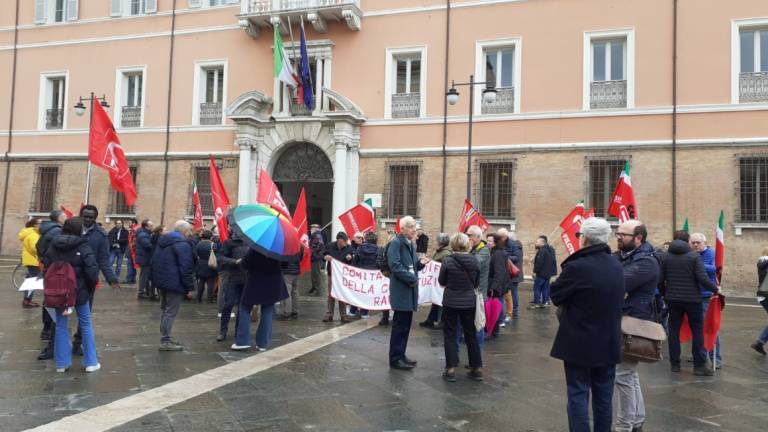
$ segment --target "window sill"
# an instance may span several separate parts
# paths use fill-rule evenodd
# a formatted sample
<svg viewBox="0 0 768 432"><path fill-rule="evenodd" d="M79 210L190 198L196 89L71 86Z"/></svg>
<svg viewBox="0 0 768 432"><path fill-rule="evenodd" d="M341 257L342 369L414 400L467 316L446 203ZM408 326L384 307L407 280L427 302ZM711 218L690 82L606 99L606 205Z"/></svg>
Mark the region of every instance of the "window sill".
<svg viewBox="0 0 768 432"><path fill-rule="evenodd" d="M733 223L734 231L735 236L741 236L744 229L768 230L768 222L738 222Z"/></svg>
<svg viewBox="0 0 768 432"><path fill-rule="evenodd" d="M27 213L27 216L30 218L34 217L38 218L40 217L44 217L46 218L50 216L50 212L31 212L31 211Z"/></svg>

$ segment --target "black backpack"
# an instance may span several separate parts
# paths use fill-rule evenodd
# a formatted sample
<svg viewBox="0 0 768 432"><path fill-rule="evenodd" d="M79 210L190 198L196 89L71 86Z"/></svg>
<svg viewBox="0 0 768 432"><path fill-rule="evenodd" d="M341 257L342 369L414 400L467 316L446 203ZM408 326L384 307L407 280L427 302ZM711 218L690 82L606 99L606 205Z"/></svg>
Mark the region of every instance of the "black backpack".
<svg viewBox="0 0 768 432"><path fill-rule="evenodd" d="M386 246L382 248L378 251L376 262L377 266L383 275L388 278L391 276L391 270L389 266L388 259L388 249L392 241L391 241L386 244Z"/></svg>

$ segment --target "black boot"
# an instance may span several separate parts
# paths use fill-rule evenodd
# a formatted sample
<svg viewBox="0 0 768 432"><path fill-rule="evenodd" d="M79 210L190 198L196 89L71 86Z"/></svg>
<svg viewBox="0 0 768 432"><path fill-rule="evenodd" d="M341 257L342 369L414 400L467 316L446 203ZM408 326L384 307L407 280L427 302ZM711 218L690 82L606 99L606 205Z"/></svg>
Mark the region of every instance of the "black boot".
<svg viewBox="0 0 768 432"><path fill-rule="evenodd" d="M51 346L46 346L40 353L37 358L37 360L46 360L53 359L53 354L54 354L53 350Z"/></svg>

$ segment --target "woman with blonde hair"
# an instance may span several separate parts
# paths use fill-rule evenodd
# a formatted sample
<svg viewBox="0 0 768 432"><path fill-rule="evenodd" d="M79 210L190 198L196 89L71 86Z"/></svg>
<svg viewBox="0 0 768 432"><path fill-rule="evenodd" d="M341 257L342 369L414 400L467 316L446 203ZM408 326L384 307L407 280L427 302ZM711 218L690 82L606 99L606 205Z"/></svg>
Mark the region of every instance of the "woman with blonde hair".
<svg viewBox="0 0 768 432"><path fill-rule="evenodd" d="M758 274L758 286L757 297L759 302L768 313L768 277L766 277L768 272L768 246L763 251L757 262ZM768 342L768 326L766 326L758 338L751 346L754 350L763 355L767 355L764 347L765 343Z"/></svg>

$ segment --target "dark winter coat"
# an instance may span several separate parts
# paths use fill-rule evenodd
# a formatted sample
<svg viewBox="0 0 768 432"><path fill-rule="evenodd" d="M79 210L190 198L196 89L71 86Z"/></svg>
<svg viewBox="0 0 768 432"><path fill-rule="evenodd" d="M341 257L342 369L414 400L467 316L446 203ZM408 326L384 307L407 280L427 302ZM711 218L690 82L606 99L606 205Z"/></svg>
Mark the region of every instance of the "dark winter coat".
<svg viewBox="0 0 768 432"><path fill-rule="evenodd" d="M70 263L74 269L77 281L77 285L76 306L87 304L94 293L96 284L98 280L99 268L95 257L86 239L82 237L70 235L60 235L53 239L42 260L46 269L55 261L64 261Z"/></svg>
<svg viewBox="0 0 768 432"><path fill-rule="evenodd" d="M324 239L321 232L318 229L314 234L310 234L310 242L311 258L311 262L323 261L325 245Z"/></svg>
<svg viewBox="0 0 768 432"><path fill-rule="evenodd" d="M57 237L62 232L62 227L57 223L53 221L45 221L41 223L39 228L40 238L37 243L36 247L37 251L37 256L40 257L44 256L53 239Z"/></svg>
<svg viewBox="0 0 768 432"><path fill-rule="evenodd" d="M603 367L621 363L621 320L625 289L624 277L621 264L612 256L609 246L605 244L598 244L581 249L566 259L562 264L562 271L559 277L551 286L551 298L553 303L559 307L559 326L551 352L551 356L581 367Z"/></svg>
<svg viewBox="0 0 768 432"><path fill-rule="evenodd" d="M159 290L185 294L194 289L194 275L195 271L194 260L194 254L191 243L181 233L174 231L160 237L157 249L151 261L153 283Z"/></svg>
<svg viewBox="0 0 768 432"><path fill-rule="evenodd" d="M379 253L379 247L373 243L365 243L356 250L353 262L354 262L354 266L364 269L374 270L378 269L377 260Z"/></svg>
<svg viewBox="0 0 768 432"><path fill-rule="evenodd" d="M668 253L662 262L661 267L660 281L663 295L667 301L698 303L702 302L701 291L702 287L714 292L716 287L710 280L698 253L692 250L687 242L680 240L674 240L669 247Z"/></svg>
<svg viewBox="0 0 768 432"><path fill-rule="evenodd" d="M417 257L415 250L415 245L400 234L393 239L387 247L387 254L388 264L391 272L390 277L390 306L393 311L416 311L418 307L418 273L423 267Z"/></svg>
<svg viewBox="0 0 768 432"><path fill-rule="evenodd" d="M421 253L422 254L426 254L428 249L429 239L429 238L426 234L422 233L416 240L416 250L417 254Z"/></svg>
<svg viewBox="0 0 768 432"><path fill-rule="evenodd" d="M625 315L644 320L654 320L654 314L653 307L655 294L658 283L660 272L659 262L650 243L646 242L625 256L618 251L615 255L623 267L626 296L623 311Z"/></svg>
<svg viewBox="0 0 768 432"><path fill-rule="evenodd" d="M135 245L136 263L140 266L145 267L150 265L152 258L152 253L151 232L147 229L142 227L137 230L135 240Z"/></svg>
<svg viewBox="0 0 768 432"><path fill-rule="evenodd" d="M519 272L518 276L511 279L512 283L521 283L524 279L524 263L523 259L524 255L523 250L523 243L517 240L508 239L507 252L509 256L518 268ZM514 257L518 257L516 261Z"/></svg>
<svg viewBox="0 0 768 432"><path fill-rule="evenodd" d="M197 277L201 279L206 279L218 276L217 275L217 269L211 269L208 265L208 261L213 247L214 254L219 250L216 244L209 240L202 240L194 246L196 258L196 269Z"/></svg>
<svg viewBox="0 0 768 432"><path fill-rule="evenodd" d="M475 288L479 284L480 270L478 260L470 254L462 253L456 253L444 258L441 265L438 281L445 288L443 296L443 306L460 309L474 308L476 304Z"/></svg>
<svg viewBox="0 0 768 432"><path fill-rule="evenodd" d="M491 251L491 256L489 268L489 289L488 296L493 297L501 297L510 289L511 283L511 278L506 266L508 258L507 251L503 248L493 248Z"/></svg>
<svg viewBox="0 0 768 432"><path fill-rule="evenodd" d="M87 241L96 258L97 262L102 274L109 284L117 283L118 279L114 273L113 269L109 262L110 247L106 232L101 227L95 224L82 235Z"/></svg>
<svg viewBox="0 0 768 432"><path fill-rule="evenodd" d="M220 271L227 272L229 276L227 280L229 284L244 284L246 280L246 271L239 265L234 263L239 259L243 259L251 249L241 240L233 236L226 240L219 251L217 257Z"/></svg>
<svg viewBox="0 0 768 432"><path fill-rule="evenodd" d="M337 241L333 241L326 244L324 251L324 256L330 256L335 259L343 263L351 265L353 261L355 253L355 249L349 244L342 248L339 248ZM331 264L329 261L327 264L327 272L329 276L331 273ZM349 259L346 258L349 256Z"/></svg>
<svg viewBox="0 0 768 432"><path fill-rule="evenodd" d="M557 274L557 266L555 250L548 244L547 244L539 248L538 247L534 260L534 272L536 277L547 279L551 278Z"/></svg>
<svg viewBox="0 0 768 432"><path fill-rule="evenodd" d="M284 280L280 262L267 257L257 252L250 250L243 260L242 265L247 272L246 281L241 300L241 304L246 306L261 305L271 305L284 300L289 297Z"/></svg>
<svg viewBox="0 0 768 432"><path fill-rule="evenodd" d="M111 249L116 249L115 245L119 246L119 249L123 252L125 251L128 245L128 231L124 228L113 227L108 234L109 243Z"/></svg>
<svg viewBox="0 0 768 432"><path fill-rule="evenodd" d="M761 290L760 288L765 280L766 276L768 273L768 256L762 256L757 260L758 280L758 288L757 295L763 297L768 297L768 290Z"/></svg>
<svg viewBox="0 0 768 432"><path fill-rule="evenodd" d="M301 259L297 260L286 262L282 262L281 267L284 275L293 275L297 276L301 274ZM303 247L300 254L303 259Z"/></svg>

